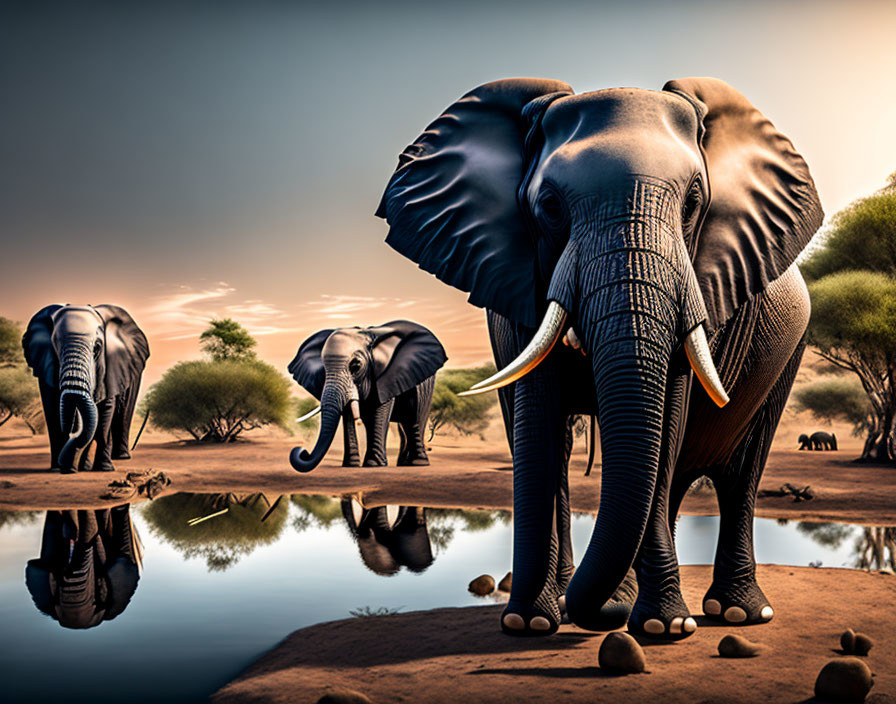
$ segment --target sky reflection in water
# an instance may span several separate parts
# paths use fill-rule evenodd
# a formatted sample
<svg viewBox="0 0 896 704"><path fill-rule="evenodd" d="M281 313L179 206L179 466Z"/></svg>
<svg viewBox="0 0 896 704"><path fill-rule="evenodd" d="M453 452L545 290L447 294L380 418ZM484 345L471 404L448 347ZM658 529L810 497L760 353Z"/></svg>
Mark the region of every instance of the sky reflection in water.
<svg viewBox="0 0 896 704"><path fill-rule="evenodd" d="M0 664L5 701L199 701L237 674L248 662L297 628L358 613L492 603L467 593L469 580L485 572L499 580L510 568L511 524L509 512L383 507L365 510L357 503L324 497L268 497L258 494L177 494L131 508L130 515L143 543L143 574L123 612L86 630L70 630L37 609L23 578L27 563L40 555L47 512L0 513L0 615L7 638ZM854 525L788 523L759 518L755 527L758 562L800 565L855 566L862 548L866 556L893 536ZM678 551L681 564L711 563L717 534L718 517L683 516L678 526ZM587 545L594 519L581 513L572 519L576 560ZM51 512L48 524L58 524L62 514ZM77 548L78 531L68 530Z"/></svg>

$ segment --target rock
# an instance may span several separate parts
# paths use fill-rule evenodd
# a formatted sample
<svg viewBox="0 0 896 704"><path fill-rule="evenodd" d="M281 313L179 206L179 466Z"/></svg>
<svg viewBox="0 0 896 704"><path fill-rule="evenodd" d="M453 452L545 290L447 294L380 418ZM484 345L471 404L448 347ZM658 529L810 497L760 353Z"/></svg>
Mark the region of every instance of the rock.
<svg viewBox="0 0 896 704"><path fill-rule="evenodd" d="M830 661L821 670L816 680L814 690L815 696L822 700L836 702L863 702L873 684L871 669L861 659L851 658L838 658Z"/></svg>
<svg viewBox="0 0 896 704"><path fill-rule="evenodd" d="M483 574L471 581L468 587L469 591L476 595L483 596L490 594L495 590L495 583L494 579L491 575Z"/></svg>
<svg viewBox="0 0 896 704"><path fill-rule="evenodd" d="M862 633L855 634L852 653L861 656L866 656L874 644L872 639L868 636Z"/></svg>
<svg viewBox="0 0 896 704"><path fill-rule="evenodd" d="M630 634L615 631L608 634L601 643L598 655L598 661L601 669L610 673L619 674L639 673L645 670L646 662L643 650L636 640Z"/></svg>
<svg viewBox="0 0 896 704"><path fill-rule="evenodd" d="M512 585L512 572L508 572L501 580L498 584L497 589L503 592L510 592Z"/></svg>
<svg viewBox="0 0 896 704"><path fill-rule="evenodd" d="M856 634L852 629L848 629L841 634L840 639L841 648L844 653L852 653Z"/></svg>
<svg viewBox="0 0 896 704"><path fill-rule="evenodd" d="M751 642L742 636L729 634L723 637L718 645L718 650L721 657L726 658L743 658L754 657L760 653L762 646Z"/></svg>
<svg viewBox="0 0 896 704"><path fill-rule="evenodd" d="M359 692L345 688L334 688L327 691L317 702L317 704L371 704L371 700L365 695Z"/></svg>

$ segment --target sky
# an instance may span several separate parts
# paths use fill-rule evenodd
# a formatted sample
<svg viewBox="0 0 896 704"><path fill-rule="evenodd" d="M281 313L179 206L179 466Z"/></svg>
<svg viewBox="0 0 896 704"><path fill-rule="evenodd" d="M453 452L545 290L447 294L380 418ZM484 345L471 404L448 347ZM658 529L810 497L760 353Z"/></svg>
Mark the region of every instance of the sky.
<svg viewBox="0 0 896 704"><path fill-rule="evenodd" d="M443 340L453 367L486 361L490 356L483 312L385 245L386 224L372 215L401 151L451 102L480 83L506 77L533 76L567 80L578 93L621 85L658 89L669 79L703 74L723 78L743 93L785 133L808 161L828 215L881 186L896 167L896 4L891 1L626 2L383 2L373 3L226 2L11 3L0 1L0 314L23 322L47 303L116 303L128 309L147 334L153 351L144 381L151 383L176 361L199 357L198 335L212 316L235 318L259 339L259 354L283 371L302 340L318 329L407 318L427 325Z"/></svg>

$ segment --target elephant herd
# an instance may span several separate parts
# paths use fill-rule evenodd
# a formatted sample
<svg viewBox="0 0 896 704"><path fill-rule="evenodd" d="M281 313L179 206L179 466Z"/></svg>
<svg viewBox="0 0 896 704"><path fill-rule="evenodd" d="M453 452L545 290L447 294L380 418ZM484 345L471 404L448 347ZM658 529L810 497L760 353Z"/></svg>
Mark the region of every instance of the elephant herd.
<svg viewBox="0 0 896 704"><path fill-rule="evenodd" d="M734 625L768 622L775 612L756 581L752 523L756 491L775 431L803 354L810 309L807 288L794 262L822 222L823 210L808 167L789 139L738 91L716 78L670 80L661 90L618 88L577 94L563 81L526 78L495 81L475 88L448 107L401 153L376 214L388 222L387 244L485 310L498 372L466 393L497 391L513 457L513 586L500 623L505 634L545 636L558 630L563 612L580 628L601 630L619 627L658 639L679 640L692 634L698 626L682 596L674 540L675 521L686 490L701 475L712 478L722 514L713 577L701 604L706 617ZM364 466L383 466L387 423L397 421L402 439L399 465L428 463L421 437L444 349L427 329L404 320L377 327L324 330L305 341L288 369L320 401L321 431L313 450L294 448L289 461L298 471L309 471L323 459L341 417L345 430L343 465L361 464L352 419L364 421L368 440ZM39 365L48 416L60 409L53 461L71 472L73 451L94 435L103 469L126 454L126 425L148 347L134 324L130 342L111 345L109 331L130 329L121 308L77 308L77 321L60 327L69 314L60 306L43 310L44 366ZM576 567L572 556L568 475L572 417L583 413L598 417L602 452L600 509L587 550Z"/></svg>

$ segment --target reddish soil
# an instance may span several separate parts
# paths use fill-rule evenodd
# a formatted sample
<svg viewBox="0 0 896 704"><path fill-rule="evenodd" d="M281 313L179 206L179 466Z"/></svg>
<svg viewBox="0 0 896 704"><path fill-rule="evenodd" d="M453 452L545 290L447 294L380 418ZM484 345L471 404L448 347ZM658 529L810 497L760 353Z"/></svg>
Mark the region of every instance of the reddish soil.
<svg viewBox="0 0 896 704"><path fill-rule="evenodd" d="M647 673L618 677L608 676L599 669L597 654L602 635L566 625L552 638L522 639L504 636L497 627L502 606L473 607L351 619L322 624L296 631L213 696L211 702L315 703L330 687L343 687L362 692L374 702L410 702L430 704L453 702L623 702L706 703L812 702L814 680L826 661L839 656L839 635L847 626L870 635L876 643L866 660L876 678L868 702L896 702L896 633L892 627L893 604L896 599L896 576L843 570L760 566L759 579L777 612L770 624L737 628L715 625L701 618L696 635L676 644L645 644ZM727 633L736 633L765 646L758 658L736 660L719 658L716 645ZM708 566L682 567L683 594L692 608L698 605L712 575Z"/></svg>

